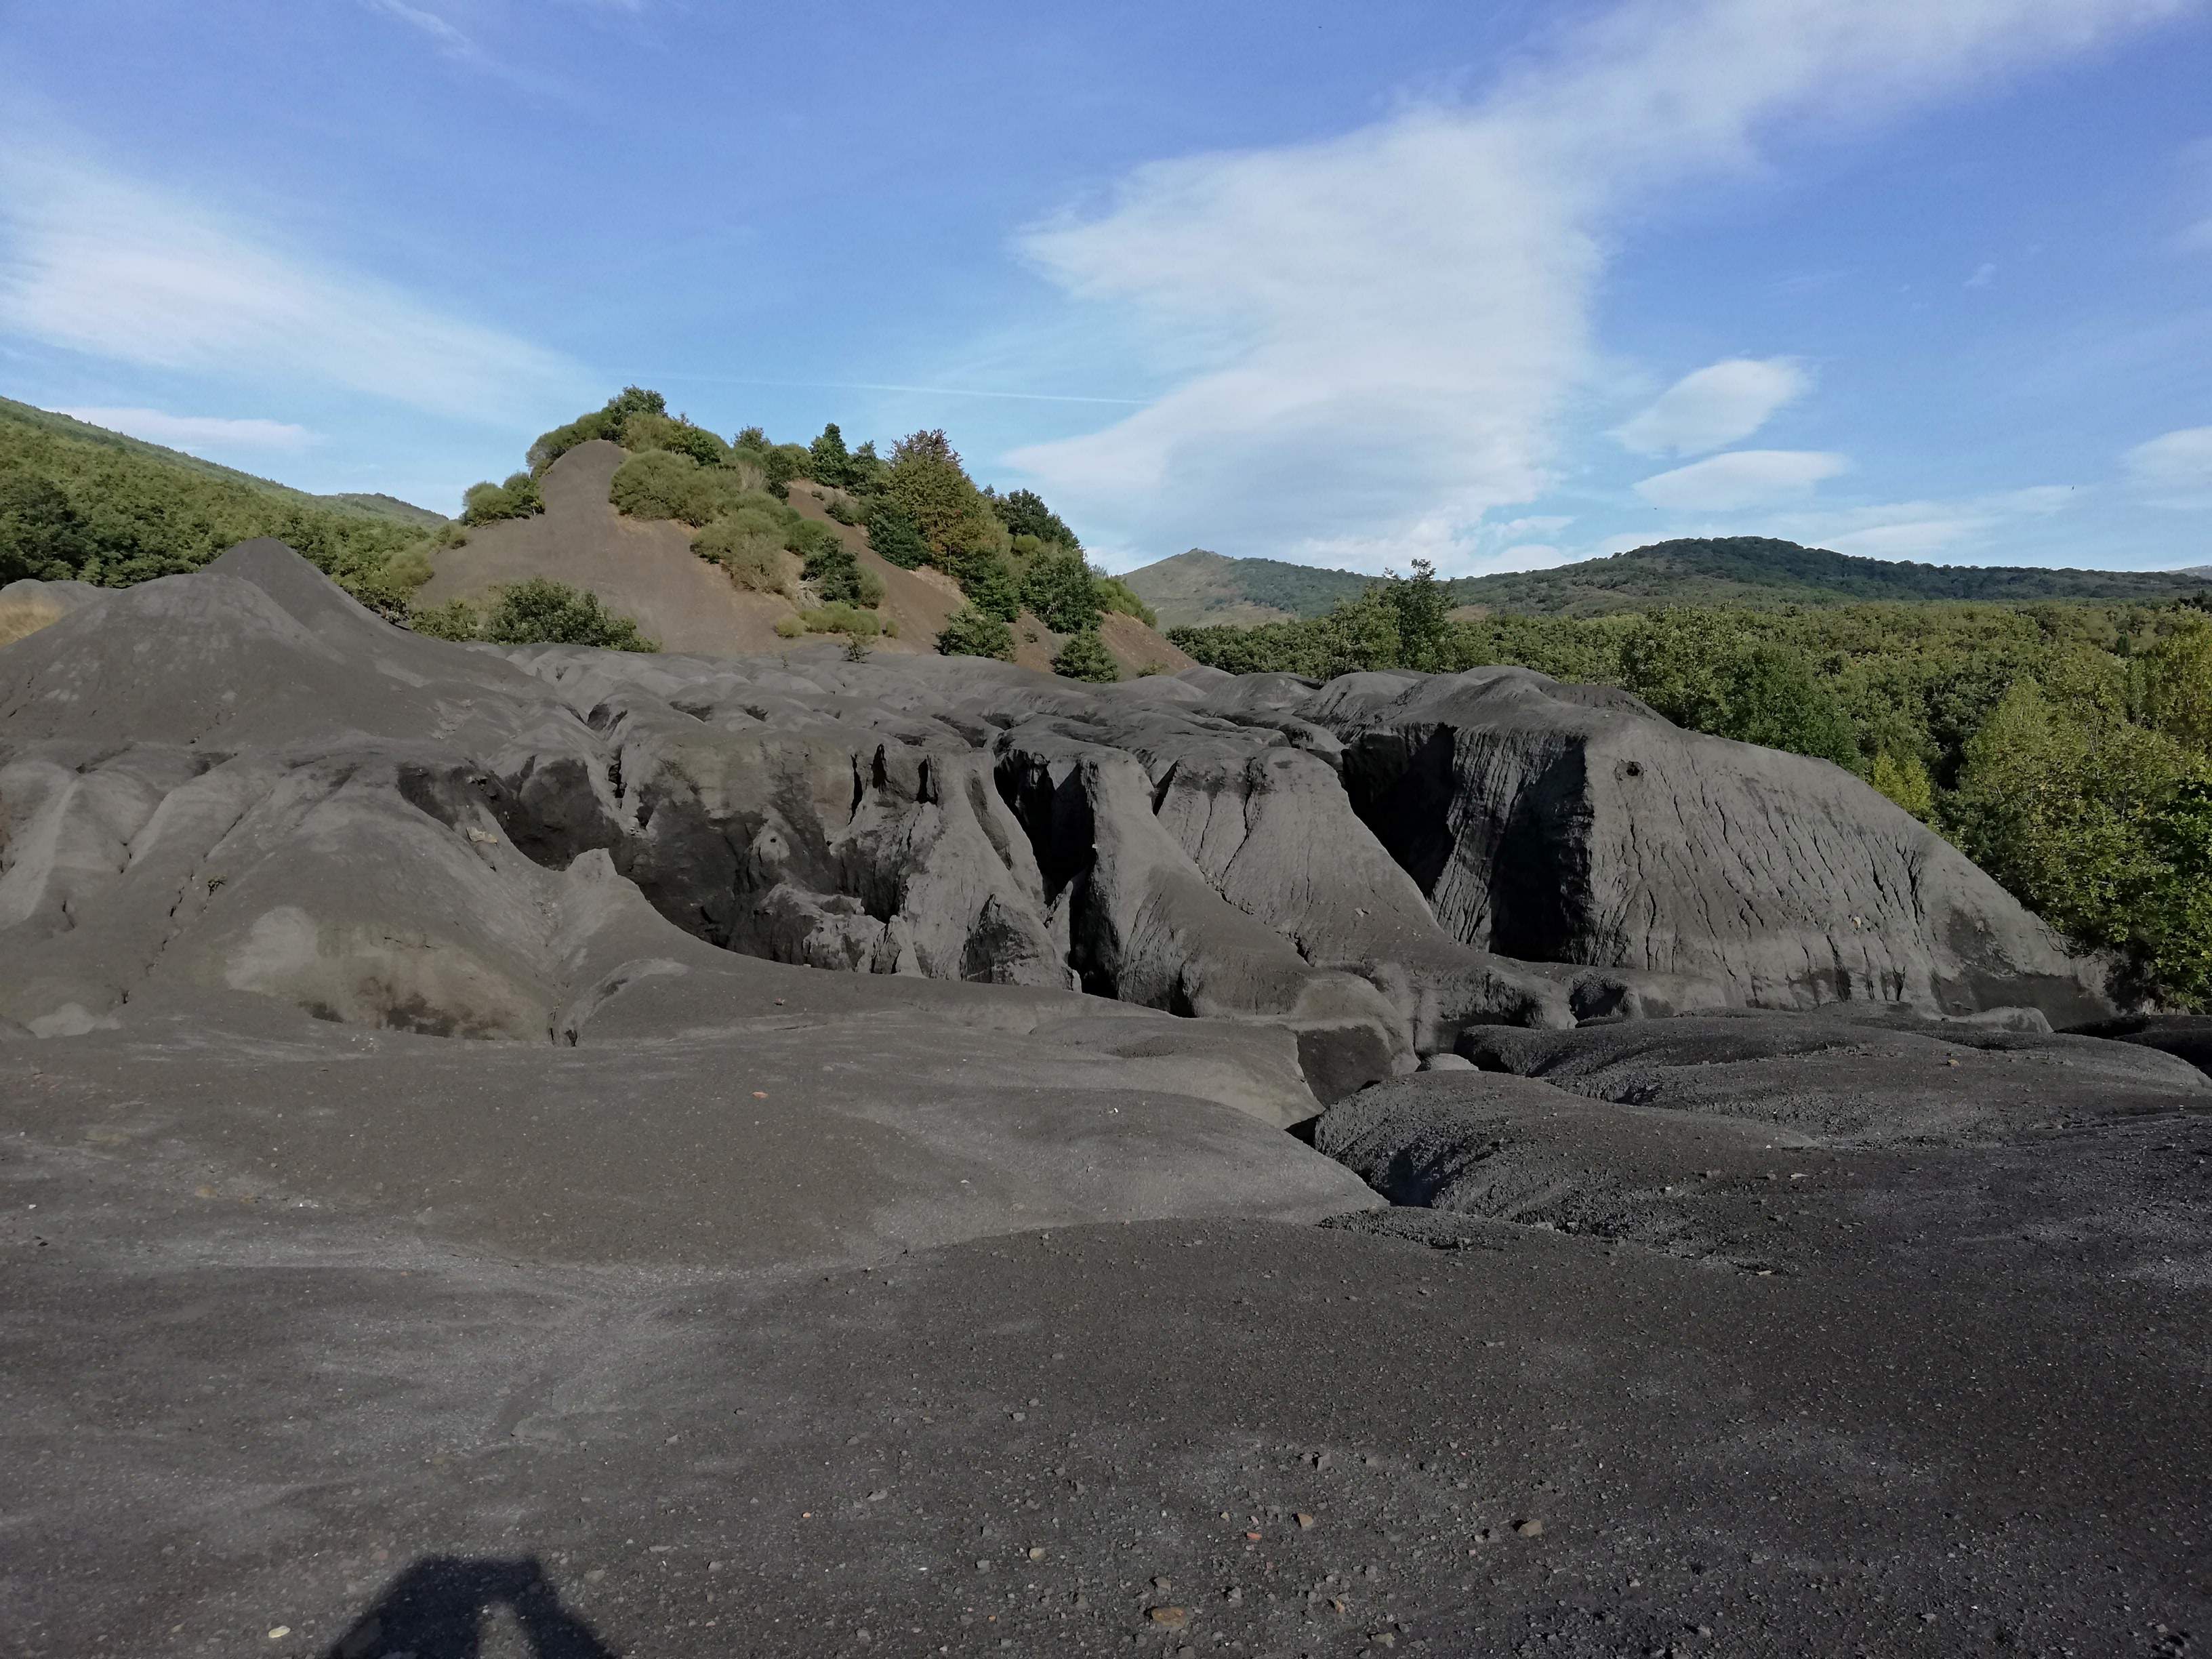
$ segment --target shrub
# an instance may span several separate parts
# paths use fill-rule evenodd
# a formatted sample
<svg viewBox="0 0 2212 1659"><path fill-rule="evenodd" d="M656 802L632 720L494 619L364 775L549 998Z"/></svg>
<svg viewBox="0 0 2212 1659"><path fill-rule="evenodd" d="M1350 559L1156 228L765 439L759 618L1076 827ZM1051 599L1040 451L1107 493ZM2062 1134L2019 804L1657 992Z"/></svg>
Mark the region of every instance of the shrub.
<svg viewBox="0 0 2212 1659"><path fill-rule="evenodd" d="M895 501L882 499L872 504L866 520L870 546L878 556L897 567L912 569L926 562L931 555L929 546L914 520Z"/></svg>
<svg viewBox="0 0 2212 1659"><path fill-rule="evenodd" d="M645 412L633 416L624 423L621 441L624 447L639 453L656 449L687 455L702 467L721 466L731 456L731 448L713 433L691 423L688 419Z"/></svg>
<svg viewBox="0 0 2212 1659"><path fill-rule="evenodd" d="M971 656L1012 660L1014 643L1011 628L1003 621L980 611L970 605L955 613L936 636L936 647L942 654Z"/></svg>
<svg viewBox="0 0 2212 1659"><path fill-rule="evenodd" d="M742 502L745 492L738 476L724 468L702 468L686 453L656 449L631 457L617 470L610 486L610 501L626 515L645 519L672 519L702 527L725 511Z"/></svg>
<svg viewBox="0 0 2212 1659"><path fill-rule="evenodd" d="M1157 614L1120 578L1099 575L1096 580L1096 590L1099 602L1105 611L1130 616L1150 627L1158 627Z"/></svg>
<svg viewBox="0 0 2212 1659"><path fill-rule="evenodd" d="M861 520L849 497L841 491L832 491L824 500L824 510L832 520L840 524L850 526L859 525Z"/></svg>
<svg viewBox="0 0 2212 1659"><path fill-rule="evenodd" d="M480 483L465 491L461 523L473 526L503 520L531 516L542 512L544 504L535 477L526 471L510 475L503 483Z"/></svg>
<svg viewBox="0 0 2212 1659"><path fill-rule="evenodd" d="M789 580L781 525L761 522L764 515L749 510L716 520L691 539L693 552L721 566L737 586L751 591L776 593L787 592Z"/></svg>
<svg viewBox="0 0 2212 1659"><path fill-rule="evenodd" d="M659 645L641 635L634 621L605 610L596 594L544 579L532 579L507 587L483 621L479 637L501 644L560 643L638 652L655 652Z"/></svg>
<svg viewBox="0 0 2212 1659"><path fill-rule="evenodd" d="M775 625L775 631L779 637L789 640L802 637L808 632L807 626L799 616L793 615L780 618Z"/></svg>
<svg viewBox="0 0 2212 1659"><path fill-rule="evenodd" d="M409 612L409 624L415 632L431 637L458 641L475 640L481 636L482 619L475 607L464 599L455 599L442 606L419 608Z"/></svg>
<svg viewBox="0 0 2212 1659"><path fill-rule="evenodd" d="M1091 683L1109 684L1120 680L1120 669L1105 645L1099 630L1094 626L1078 631L1068 639L1053 659L1053 672L1062 677Z"/></svg>
<svg viewBox="0 0 2212 1659"><path fill-rule="evenodd" d="M881 620L872 612L844 604L830 604L802 611L799 615L807 631L813 633L856 635L862 637L874 637L882 632Z"/></svg>

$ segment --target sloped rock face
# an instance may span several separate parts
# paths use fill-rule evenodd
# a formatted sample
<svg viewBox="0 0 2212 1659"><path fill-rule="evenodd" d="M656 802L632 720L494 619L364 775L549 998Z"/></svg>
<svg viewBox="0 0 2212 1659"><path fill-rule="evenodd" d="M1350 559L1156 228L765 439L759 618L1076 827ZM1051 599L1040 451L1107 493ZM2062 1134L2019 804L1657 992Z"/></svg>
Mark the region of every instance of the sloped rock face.
<svg viewBox="0 0 2212 1659"><path fill-rule="evenodd" d="M1294 705L1345 741L1345 782L1357 809L1423 890L1441 927L1466 943L1511 956L1598 963L1716 982L1728 1005L1804 1008L1841 1000L1901 1001L1956 1012L2010 1000L2079 1019L2103 1001L2096 975L2067 956L2047 930L1942 838L1832 763L1681 732L1625 692L1559 684L1525 670L1496 667L1450 677L1349 675Z"/></svg>
<svg viewBox="0 0 2212 1659"><path fill-rule="evenodd" d="M1629 698L1515 671L1348 677L1328 684L1199 671L1096 689L965 659L847 662L824 648L735 661L445 645L385 626L276 543L237 548L204 572L99 597L0 655L0 1016L39 1033L87 1029L154 984L272 994L338 1022L483 1036L587 1041L606 965L580 945L574 874L588 854L690 945L885 981L965 981L1061 996L1079 991L1182 1018L1265 1022L1288 1034L1322 1100L1400 1072L1486 1024L1568 1029L1588 1017L1874 1000L1938 1012L2031 1003L2081 1018L2106 1010L2045 930L1939 839L1832 766L1681 733Z"/></svg>

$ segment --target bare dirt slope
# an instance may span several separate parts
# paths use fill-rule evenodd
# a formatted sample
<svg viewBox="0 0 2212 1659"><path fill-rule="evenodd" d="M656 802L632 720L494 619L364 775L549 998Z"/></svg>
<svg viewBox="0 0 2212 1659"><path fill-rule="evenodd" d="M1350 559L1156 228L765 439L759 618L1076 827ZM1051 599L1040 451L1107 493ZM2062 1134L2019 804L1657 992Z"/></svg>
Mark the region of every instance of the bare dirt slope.
<svg viewBox="0 0 2212 1659"><path fill-rule="evenodd" d="M498 586L540 576L594 592L609 608L630 617L668 652L710 655L774 650L781 644L774 631L776 621L796 611L788 600L737 588L721 570L690 552L691 529L677 522L627 520L609 503L607 488L626 453L612 443L594 441L571 450L548 469L542 483L547 510L537 516L472 529L465 546L438 554L435 574L416 598L430 606L460 598L479 602Z"/></svg>

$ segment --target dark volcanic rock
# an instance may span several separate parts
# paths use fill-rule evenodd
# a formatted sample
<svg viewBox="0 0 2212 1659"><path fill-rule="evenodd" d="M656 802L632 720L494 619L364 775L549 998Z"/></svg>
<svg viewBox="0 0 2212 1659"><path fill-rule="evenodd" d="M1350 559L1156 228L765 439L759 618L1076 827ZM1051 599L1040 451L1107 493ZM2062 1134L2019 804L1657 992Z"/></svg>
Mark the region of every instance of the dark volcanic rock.
<svg viewBox="0 0 2212 1659"><path fill-rule="evenodd" d="M192 575L95 595L0 653L0 1462L9 1470L0 1623L10 1654L569 1655L1156 1652L2185 1653L2212 1623L2201 1571L2212 1455L2212 1136L2189 1022L2049 1028L2110 1010L2037 922L1945 847L1832 768L1680 734L1627 699L1525 675L1158 678L1099 689L972 660L847 660L822 647L736 661L447 645L386 628L273 544Z"/></svg>

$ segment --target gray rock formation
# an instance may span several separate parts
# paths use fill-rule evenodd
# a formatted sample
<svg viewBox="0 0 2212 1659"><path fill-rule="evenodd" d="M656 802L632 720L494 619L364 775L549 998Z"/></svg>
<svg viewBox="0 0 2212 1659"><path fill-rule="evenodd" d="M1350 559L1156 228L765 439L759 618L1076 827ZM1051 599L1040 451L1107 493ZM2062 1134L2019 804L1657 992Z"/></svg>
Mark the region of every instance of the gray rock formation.
<svg viewBox="0 0 2212 1659"><path fill-rule="evenodd" d="M558 1033L582 994L561 952L576 861L592 853L681 933L727 952L873 975L1086 992L1179 1016L1265 1021L1293 1033L1316 1091L1331 1099L1493 1023L1565 1029L1590 1016L1866 1000L1933 1013L2024 1003L2096 1012L2091 976L2038 923L1939 839L1832 766L1681 733L1625 696L1500 669L1451 677L1353 675L1329 684L1204 671L1091 689L1004 665L929 658L847 663L824 647L737 661L446 645L386 626L278 544L238 547L204 572L101 596L0 655L2 1014L40 1032L85 1029L154 981L271 994L341 1022L535 1040Z"/></svg>

